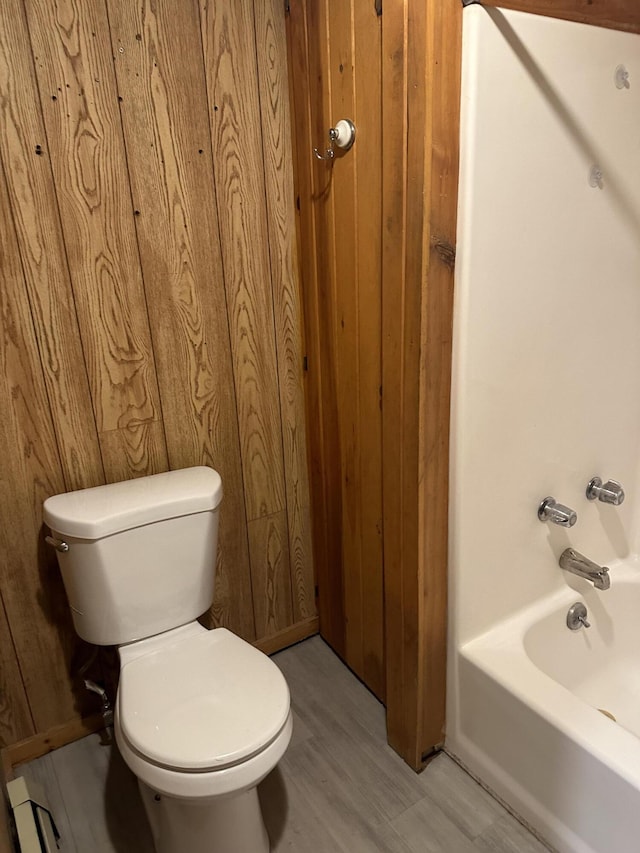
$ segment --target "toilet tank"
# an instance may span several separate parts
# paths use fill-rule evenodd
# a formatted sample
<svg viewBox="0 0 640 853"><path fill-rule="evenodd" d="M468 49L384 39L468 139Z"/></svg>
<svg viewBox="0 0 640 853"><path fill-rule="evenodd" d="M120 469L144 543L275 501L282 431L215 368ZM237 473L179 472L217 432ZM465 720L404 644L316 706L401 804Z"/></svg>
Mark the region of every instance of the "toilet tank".
<svg viewBox="0 0 640 853"><path fill-rule="evenodd" d="M44 504L44 519L55 539L66 543L68 550L57 549L57 556L77 633L88 642L100 645L119 645L155 635L195 620L210 607L213 600L216 560L219 506L222 498L222 479L212 468L199 466L49 497Z"/></svg>

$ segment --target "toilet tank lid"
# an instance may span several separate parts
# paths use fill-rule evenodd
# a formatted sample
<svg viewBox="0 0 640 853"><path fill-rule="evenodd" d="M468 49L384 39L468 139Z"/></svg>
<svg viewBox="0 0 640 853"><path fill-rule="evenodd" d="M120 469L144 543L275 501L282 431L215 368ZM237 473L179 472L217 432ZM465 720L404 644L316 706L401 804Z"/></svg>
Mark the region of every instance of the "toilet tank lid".
<svg viewBox="0 0 640 853"><path fill-rule="evenodd" d="M222 501L222 482L218 472L206 466L197 466L52 496L44 501L43 514L45 523L56 532L75 538L94 540L131 528L176 517L215 509Z"/></svg>

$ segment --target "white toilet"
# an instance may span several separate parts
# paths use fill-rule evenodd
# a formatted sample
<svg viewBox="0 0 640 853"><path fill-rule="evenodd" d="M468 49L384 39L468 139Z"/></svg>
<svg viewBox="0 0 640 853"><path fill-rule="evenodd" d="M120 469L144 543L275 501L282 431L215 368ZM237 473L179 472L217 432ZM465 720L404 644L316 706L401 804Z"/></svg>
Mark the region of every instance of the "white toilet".
<svg viewBox="0 0 640 853"><path fill-rule="evenodd" d="M292 729L289 691L282 673L269 658L224 628L207 630L195 620L212 605L222 480L210 467L194 467L50 497L44 504L44 518L53 533L47 540L55 546L77 634L92 644L119 646L121 669L115 716L115 733L120 752L138 780L158 853L269 853L269 843L255 787L275 766L289 745Z"/></svg>

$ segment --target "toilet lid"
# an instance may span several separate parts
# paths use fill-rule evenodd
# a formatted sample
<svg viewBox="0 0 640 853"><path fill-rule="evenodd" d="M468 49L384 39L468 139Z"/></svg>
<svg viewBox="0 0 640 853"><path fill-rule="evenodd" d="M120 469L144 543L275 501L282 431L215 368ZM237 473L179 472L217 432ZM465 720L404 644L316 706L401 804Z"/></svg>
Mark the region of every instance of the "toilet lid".
<svg viewBox="0 0 640 853"><path fill-rule="evenodd" d="M160 765L185 771L215 770L246 760L266 747L280 733L288 717L290 703L288 687L280 670L268 657L225 629L215 629L182 639L127 663L122 667L118 695L119 726L130 745L148 760Z"/></svg>

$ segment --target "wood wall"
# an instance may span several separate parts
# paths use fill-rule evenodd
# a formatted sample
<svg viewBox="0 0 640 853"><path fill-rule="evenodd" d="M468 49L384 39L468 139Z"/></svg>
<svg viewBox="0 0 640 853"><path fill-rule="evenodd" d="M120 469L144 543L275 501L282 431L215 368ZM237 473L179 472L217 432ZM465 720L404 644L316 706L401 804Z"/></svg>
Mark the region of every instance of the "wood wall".
<svg viewBox="0 0 640 853"><path fill-rule="evenodd" d="M210 620L254 642L313 624L315 612L302 386L302 364L284 9L281 0L45 0L4 0L0 6L0 457L0 743L10 744L96 708L72 674L87 653L73 633L55 558L43 541L41 504L51 494L192 465L208 464L220 471L224 486L216 592Z"/></svg>
<svg viewBox="0 0 640 853"><path fill-rule="evenodd" d="M307 391L315 550L321 635L381 700L385 694L383 570L382 547L382 295L382 182L381 21L372 0L292 0L288 19L296 138L296 165L304 313L308 360ZM315 159L313 149L327 150L329 128L345 117L356 123L355 145L328 162Z"/></svg>

